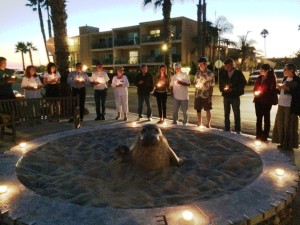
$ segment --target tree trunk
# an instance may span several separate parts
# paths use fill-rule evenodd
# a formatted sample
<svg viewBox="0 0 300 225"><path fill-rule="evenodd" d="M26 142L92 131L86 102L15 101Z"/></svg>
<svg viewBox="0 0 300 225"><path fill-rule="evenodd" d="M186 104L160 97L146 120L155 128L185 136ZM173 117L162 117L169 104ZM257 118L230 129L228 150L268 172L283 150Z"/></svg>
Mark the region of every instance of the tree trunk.
<svg viewBox="0 0 300 225"><path fill-rule="evenodd" d="M25 73L25 66L24 53L21 51L22 60L23 70Z"/></svg>
<svg viewBox="0 0 300 225"><path fill-rule="evenodd" d="M54 35L55 55L56 62L58 71L61 73L61 81L62 91L64 91L65 92L61 94L63 95L67 95L68 94L67 87L67 79L69 72L69 61L68 59L69 53L67 41L67 21L66 4L66 0L49 0L48 2L51 9L52 20L53 26Z"/></svg>
<svg viewBox="0 0 300 225"><path fill-rule="evenodd" d="M206 4L205 0L203 0L203 18L202 33L202 56L206 56L206 50L205 52L206 46L206 42L207 32L207 28L206 13Z"/></svg>
<svg viewBox="0 0 300 225"><path fill-rule="evenodd" d="M170 16L171 12L172 4L170 0L165 0L162 5L163 7L163 21L164 25L165 45L166 43L168 47L167 51L166 66L170 72L173 70L172 65L172 41L171 43L172 32L170 22Z"/></svg>
<svg viewBox="0 0 300 225"><path fill-rule="evenodd" d="M41 30L43 38L45 50L46 50L47 60L48 58L48 64L50 61L49 54L47 49L46 42L46 37L44 28L43 17L41 9L40 2L38 1L37 0L38 4L38 12L40 23Z"/></svg>
<svg viewBox="0 0 300 225"><path fill-rule="evenodd" d="M197 7L197 26L198 24L197 29L198 27L197 36L197 43L198 41L197 48L198 56L202 56L203 54L202 50L203 42L203 37L202 39L203 33L203 28L202 11L203 11L202 0L199 0L199 3Z"/></svg>
<svg viewBox="0 0 300 225"><path fill-rule="evenodd" d="M28 49L30 60L31 65L33 65L33 62L32 53L31 49Z"/></svg>

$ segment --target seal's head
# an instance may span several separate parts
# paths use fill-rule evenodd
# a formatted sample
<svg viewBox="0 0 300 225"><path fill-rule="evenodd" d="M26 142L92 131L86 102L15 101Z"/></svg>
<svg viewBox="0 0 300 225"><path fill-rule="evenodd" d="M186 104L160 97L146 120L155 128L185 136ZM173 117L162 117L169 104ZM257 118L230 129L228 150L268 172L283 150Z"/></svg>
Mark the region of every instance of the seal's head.
<svg viewBox="0 0 300 225"><path fill-rule="evenodd" d="M146 147L151 146L155 146L159 144L162 136L163 136L161 131L159 127L157 125L153 124L147 124L143 126L142 127L139 133L139 141L142 146Z"/></svg>

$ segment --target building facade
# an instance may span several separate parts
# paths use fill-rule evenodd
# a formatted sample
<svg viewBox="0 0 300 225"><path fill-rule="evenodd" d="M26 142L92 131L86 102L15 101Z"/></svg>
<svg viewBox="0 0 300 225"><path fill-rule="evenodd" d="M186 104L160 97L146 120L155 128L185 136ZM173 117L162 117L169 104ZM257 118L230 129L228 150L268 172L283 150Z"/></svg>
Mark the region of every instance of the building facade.
<svg viewBox="0 0 300 225"><path fill-rule="evenodd" d="M140 25L119 28L115 28L110 31L99 32L99 28L88 26L79 27L79 35L69 38L70 64L73 68L76 62L80 62L87 66L90 70L94 70L97 61L101 61L107 70L114 70L117 66L122 66L128 70L136 70L143 62L149 66L157 66L165 63L166 52L162 48L164 43L163 24L163 20L158 21L145 22L138 24ZM172 61L181 63L184 65L190 65L192 61L196 62L196 54L194 50L197 43L194 41L197 34L197 22L185 17L180 17L176 18L172 18L170 22L173 31L172 38Z"/></svg>

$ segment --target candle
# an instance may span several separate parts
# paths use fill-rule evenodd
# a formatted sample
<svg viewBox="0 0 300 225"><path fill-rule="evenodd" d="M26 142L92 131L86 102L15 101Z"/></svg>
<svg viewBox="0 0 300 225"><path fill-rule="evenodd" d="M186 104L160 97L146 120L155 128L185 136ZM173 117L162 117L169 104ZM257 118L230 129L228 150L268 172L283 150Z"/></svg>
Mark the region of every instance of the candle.
<svg viewBox="0 0 300 225"><path fill-rule="evenodd" d="M27 146L26 142L22 142L18 145L22 148L25 148Z"/></svg>
<svg viewBox="0 0 300 225"><path fill-rule="evenodd" d="M11 78L14 79L17 77L14 75L12 75Z"/></svg>
<svg viewBox="0 0 300 225"><path fill-rule="evenodd" d="M77 81L82 82L84 81L84 78L83 77L79 77L78 79L77 77Z"/></svg>
<svg viewBox="0 0 300 225"><path fill-rule="evenodd" d="M224 88L225 91L229 89L229 86L227 84Z"/></svg>
<svg viewBox="0 0 300 225"><path fill-rule="evenodd" d="M260 95L261 91L259 90L258 90L254 92L255 97L256 96Z"/></svg>
<svg viewBox="0 0 300 225"><path fill-rule="evenodd" d="M161 87L162 85L159 81L157 84L157 87Z"/></svg>
<svg viewBox="0 0 300 225"><path fill-rule="evenodd" d="M261 145L261 141L259 140L255 140L255 144L256 146L260 146Z"/></svg>

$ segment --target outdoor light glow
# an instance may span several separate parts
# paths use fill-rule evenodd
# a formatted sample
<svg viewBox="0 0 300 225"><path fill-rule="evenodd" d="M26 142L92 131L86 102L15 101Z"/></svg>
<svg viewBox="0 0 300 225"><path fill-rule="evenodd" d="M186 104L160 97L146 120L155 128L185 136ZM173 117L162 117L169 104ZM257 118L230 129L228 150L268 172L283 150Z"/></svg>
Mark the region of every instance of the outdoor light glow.
<svg viewBox="0 0 300 225"><path fill-rule="evenodd" d="M274 171L276 171L276 175L281 176L283 176L285 172L283 169L278 168Z"/></svg>
<svg viewBox="0 0 300 225"><path fill-rule="evenodd" d="M168 124L165 120L163 123L163 126L167 126Z"/></svg>
<svg viewBox="0 0 300 225"><path fill-rule="evenodd" d="M0 188L0 194L2 194L6 193L8 189L6 185L1 185Z"/></svg>
<svg viewBox="0 0 300 225"><path fill-rule="evenodd" d="M27 146L26 142L22 142L18 145L22 148L25 148Z"/></svg>
<svg viewBox="0 0 300 225"><path fill-rule="evenodd" d="M260 146L261 145L261 141L259 140L255 140L255 144L256 146Z"/></svg>
<svg viewBox="0 0 300 225"><path fill-rule="evenodd" d="M136 122L132 122L132 126L136 126L138 124Z"/></svg>
<svg viewBox="0 0 300 225"><path fill-rule="evenodd" d="M193 213L189 211L185 210L187 211L183 211L182 214L182 216L185 221L191 221L193 218Z"/></svg>

